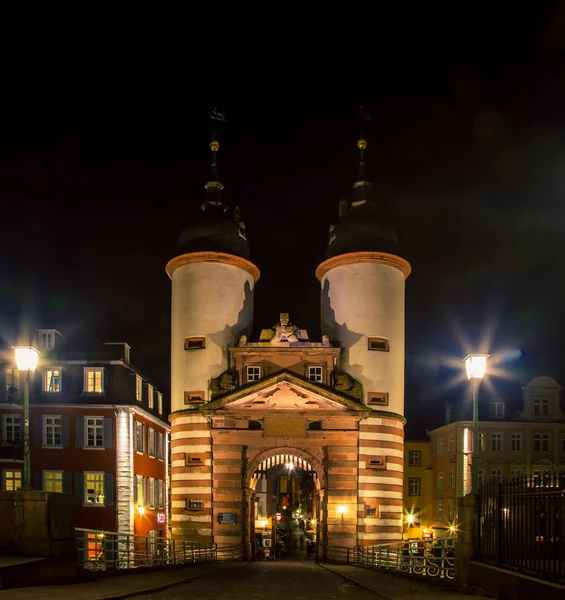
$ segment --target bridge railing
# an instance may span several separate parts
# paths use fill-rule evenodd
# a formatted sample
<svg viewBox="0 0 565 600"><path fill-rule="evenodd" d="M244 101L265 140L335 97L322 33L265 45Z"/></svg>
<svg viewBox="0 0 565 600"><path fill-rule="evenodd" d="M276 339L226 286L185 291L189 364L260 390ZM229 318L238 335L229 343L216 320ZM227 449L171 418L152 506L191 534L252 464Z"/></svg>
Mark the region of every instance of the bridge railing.
<svg viewBox="0 0 565 600"><path fill-rule="evenodd" d="M76 532L78 565L90 570L127 569L172 565L185 565L197 563L211 562L227 559L218 557L218 548L216 544L202 544L181 540L138 535L127 535L95 530L77 529Z"/></svg>
<svg viewBox="0 0 565 600"><path fill-rule="evenodd" d="M328 562L343 562L384 570L439 578L454 579L455 575L455 537L431 539L429 540L412 540L372 546L357 546L352 548L336 547L328 548L327 557Z"/></svg>

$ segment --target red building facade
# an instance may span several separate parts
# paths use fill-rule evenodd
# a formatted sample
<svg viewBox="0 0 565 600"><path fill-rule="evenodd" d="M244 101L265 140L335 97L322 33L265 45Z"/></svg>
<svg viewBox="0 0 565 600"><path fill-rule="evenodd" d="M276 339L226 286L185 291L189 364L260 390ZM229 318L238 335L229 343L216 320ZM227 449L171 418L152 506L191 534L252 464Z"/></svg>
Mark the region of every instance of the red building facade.
<svg viewBox="0 0 565 600"><path fill-rule="evenodd" d="M168 525L168 461L169 427L164 414L163 395L130 362L130 348L128 344L104 344L100 349L86 353L74 352L65 347L64 338L55 330L39 330L38 345L41 351L39 367L30 377L30 441L32 488L50 491L73 493L75 497L74 517L76 528L161 537L166 537ZM14 490L21 486L23 472L23 375L16 370L9 348L5 353L0 375L3 386L0 405L1 426L0 449L1 486L3 490Z"/></svg>

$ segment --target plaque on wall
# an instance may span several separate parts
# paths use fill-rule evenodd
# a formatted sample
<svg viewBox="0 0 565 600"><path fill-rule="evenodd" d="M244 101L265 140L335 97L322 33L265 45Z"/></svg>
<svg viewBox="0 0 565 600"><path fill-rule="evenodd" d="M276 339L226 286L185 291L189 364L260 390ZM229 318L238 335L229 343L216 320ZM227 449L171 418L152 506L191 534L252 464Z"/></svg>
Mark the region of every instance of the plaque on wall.
<svg viewBox="0 0 565 600"><path fill-rule="evenodd" d="M232 525L237 524L237 513L218 513L217 518L218 525L219 524L227 524Z"/></svg>

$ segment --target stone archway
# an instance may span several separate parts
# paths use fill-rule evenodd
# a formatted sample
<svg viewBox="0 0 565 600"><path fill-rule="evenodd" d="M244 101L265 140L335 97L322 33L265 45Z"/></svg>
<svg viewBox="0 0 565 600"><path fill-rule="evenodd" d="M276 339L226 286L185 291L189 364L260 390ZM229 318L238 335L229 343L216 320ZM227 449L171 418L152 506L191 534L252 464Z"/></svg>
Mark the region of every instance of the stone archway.
<svg viewBox="0 0 565 600"><path fill-rule="evenodd" d="M246 490L244 512L245 517L244 530L244 546L248 557L254 557L256 552L255 526L256 490L257 483L262 475L273 469L290 464L310 474L316 490L311 505L315 523L315 558L317 562L325 553L325 541L326 537L325 516L326 512L324 502L327 477L321 461L308 452L295 447L285 446L279 446L257 452L254 456L248 458L247 467L244 473L243 482ZM274 532L274 515L271 514L271 525Z"/></svg>

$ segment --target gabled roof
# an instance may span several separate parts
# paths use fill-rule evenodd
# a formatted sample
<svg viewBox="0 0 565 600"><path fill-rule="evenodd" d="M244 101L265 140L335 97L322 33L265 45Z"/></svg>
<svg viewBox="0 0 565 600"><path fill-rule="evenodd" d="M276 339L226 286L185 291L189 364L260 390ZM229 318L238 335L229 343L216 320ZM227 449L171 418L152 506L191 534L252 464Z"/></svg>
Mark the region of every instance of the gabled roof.
<svg viewBox="0 0 565 600"><path fill-rule="evenodd" d="M306 379L286 369L275 374L227 393L221 397L206 404L201 409L205 412L213 412L220 409L264 409L285 411L294 410L324 410L345 411L361 413L368 413L373 412L370 408L334 390Z"/></svg>

